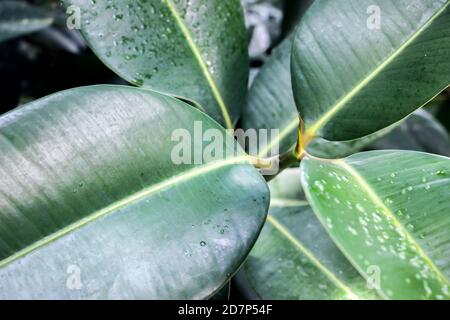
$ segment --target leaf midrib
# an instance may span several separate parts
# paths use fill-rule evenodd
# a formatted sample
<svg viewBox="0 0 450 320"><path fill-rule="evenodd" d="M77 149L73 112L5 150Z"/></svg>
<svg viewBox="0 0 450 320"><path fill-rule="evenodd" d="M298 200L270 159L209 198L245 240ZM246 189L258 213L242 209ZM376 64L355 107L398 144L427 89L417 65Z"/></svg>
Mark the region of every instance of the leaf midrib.
<svg viewBox="0 0 450 320"><path fill-rule="evenodd" d="M343 160L340 159L331 161L336 165L341 168L355 178L357 182L360 186L374 203L378 207L382 208L381 212L397 229L401 231L407 241L415 248L417 253L436 275L438 279L446 285L450 286L450 281L445 277L437 266L433 262L423 250L421 246L417 242L406 227L398 220L397 216L393 213L391 209L387 207L381 199L373 188L371 188L367 181L352 166L348 164Z"/></svg>
<svg viewBox="0 0 450 320"><path fill-rule="evenodd" d="M396 50L394 57L390 57L391 61L394 59L413 41L433 22L437 19L438 16L444 12L446 8L450 5L450 2L447 2L444 6L427 21L418 31L403 44L401 48L401 52L397 52L400 48ZM260 153L259 155L262 156L276 144L281 142L285 137L298 128L298 119L295 117L281 132L276 139L272 140ZM313 137L317 135L317 131L332 117L334 113L338 112L340 110L335 110L332 114L322 116L320 119L315 121L310 127L307 132L308 135ZM425 105L435 97L439 95L448 85L444 88L432 98L423 105ZM383 65L386 61L375 70L381 68L382 69L387 65ZM372 80L381 70L378 70L378 73L373 76ZM339 104L335 104L332 108L337 108L335 107ZM327 113L331 113L331 108ZM327 119L322 119L326 116L327 116ZM319 125L319 121L323 122ZM353 96L356 94L354 92ZM344 106L342 104L341 108Z"/></svg>
<svg viewBox="0 0 450 320"><path fill-rule="evenodd" d="M178 12L175 6L171 0L164 0L171 13L174 17L183 35L186 39L204 75L219 106L223 116L227 129L233 129L234 127L233 122L230 115L227 107L215 81L208 67L203 59L202 55L199 49L193 39L189 31L182 18Z"/></svg>
<svg viewBox="0 0 450 320"><path fill-rule="evenodd" d="M131 204L141 200L164 189L166 189L176 184L185 182L202 175L227 166L230 165L248 163L248 160L246 156L242 156L221 161L214 162L171 177L166 180L153 185L113 203L108 206L89 215L51 234L20 250L6 258L0 261L0 268L1 268L14 261L19 259L36 250L47 245L72 232L83 227L88 224Z"/></svg>
<svg viewBox="0 0 450 320"><path fill-rule="evenodd" d="M450 4L449 0L439 10L411 36L383 62L369 74L355 87L348 93L338 101L323 115L308 128L306 134L312 137L316 136L317 132L337 113L355 96L369 83L378 75L395 59L429 27L447 8Z"/></svg>
<svg viewBox="0 0 450 320"><path fill-rule="evenodd" d="M267 215L267 221L271 223L276 230L290 242L293 246L310 260L312 264L313 264L337 287L344 291L350 299L355 300L360 300L360 298L347 286L339 279L326 267L315 257L315 255L302 245L290 232L285 226L274 217L271 215Z"/></svg>

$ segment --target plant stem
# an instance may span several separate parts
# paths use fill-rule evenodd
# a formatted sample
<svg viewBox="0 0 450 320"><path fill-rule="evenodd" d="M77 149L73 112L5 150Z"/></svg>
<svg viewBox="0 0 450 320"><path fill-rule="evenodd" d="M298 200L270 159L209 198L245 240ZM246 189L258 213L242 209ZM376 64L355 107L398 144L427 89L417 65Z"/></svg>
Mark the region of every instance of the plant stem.
<svg viewBox="0 0 450 320"><path fill-rule="evenodd" d="M267 182L271 181L280 173L287 168L300 163L302 158L307 155L306 148L308 144L312 141L314 137L304 134L303 129L303 121L299 113L299 120L298 139L297 144L290 149L286 152L280 155L270 158L262 158L250 157L253 164L256 168L262 171L277 168L277 172L275 174L265 175L264 176Z"/></svg>
<svg viewBox="0 0 450 320"><path fill-rule="evenodd" d="M276 173L264 175L265 178L267 182L271 181L273 179L280 173L285 169L299 163L296 154L295 149L292 148L285 153L269 158L262 158L250 157L251 161L255 168L259 169L264 174L264 170L268 171L272 171L276 170Z"/></svg>

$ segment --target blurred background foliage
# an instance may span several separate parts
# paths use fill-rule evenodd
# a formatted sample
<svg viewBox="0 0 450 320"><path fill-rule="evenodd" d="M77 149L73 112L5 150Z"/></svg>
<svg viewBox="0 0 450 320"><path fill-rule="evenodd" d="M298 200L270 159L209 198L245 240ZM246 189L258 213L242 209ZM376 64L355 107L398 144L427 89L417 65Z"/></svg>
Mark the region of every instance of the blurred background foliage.
<svg viewBox="0 0 450 320"><path fill-rule="evenodd" d="M65 89L81 86L104 83L115 84L127 84L106 67L90 50L77 30L69 30L66 26L67 15L59 0L21 0L24 12L17 12L19 18L41 15L51 17L51 23L38 31L0 42L0 78L1 84L0 113L4 113L22 104ZM250 84L273 50L287 36L291 33L313 0L241 0L245 13L249 42L249 53L251 60L251 71ZM367 149L405 149L422 151L450 156L450 90L447 89L422 110L410 117L391 133L372 145ZM250 288L241 275L238 275L231 285L231 299L254 298ZM5 9L6 0L0 0L0 25L13 18Z"/></svg>

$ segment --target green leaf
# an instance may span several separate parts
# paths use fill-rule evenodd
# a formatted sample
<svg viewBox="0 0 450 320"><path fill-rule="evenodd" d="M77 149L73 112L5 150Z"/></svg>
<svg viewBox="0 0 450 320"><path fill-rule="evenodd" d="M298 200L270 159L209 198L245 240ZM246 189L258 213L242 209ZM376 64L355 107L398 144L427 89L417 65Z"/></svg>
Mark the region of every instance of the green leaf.
<svg viewBox="0 0 450 320"><path fill-rule="evenodd" d="M376 298L376 292L367 289L366 282L340 252L318 220L306 202L283 187L287 192L280 191L281 185L294 187L293 182L294 177L296 184L294 190L301 190L298 168L285 171L270 184L271 190L271 200L270 215L260 237L252 250L243 267L245 277L258 296L263 299L353 299Z"/></svg>
<svg viewBox="0 0 450 320"><path fill-rule="evenodd" d="M241 148L236 153L229 144L225 150L232 155L222 160L176 165L173 156L179 130L193 139L195 149L205 150L210 145L194 132L194 122L202 124L203 132L213 128L222 135L225 131L218 124L196 109L174 98L150 91L122 86L93 86L64 91L29 104L0 117L0 265L0 298L127 299L143 298L176 299L207 298L221 288L242 263L255 240L264 221L268 205L268 191L264 179L247 161Z"/></svg>
<svg viewBox="0 0 450 320"><path fill-rule="evenodd" d="M290 70L290 53L292 45L292 36L284 41L276 48L255 79L251 87L248 95L247 102L242 114L241 125L244 130L253 129L276 129L281 131L279 136L270 136L266 144L261 147L260 154L266 157L272 143L279 143L280 154L287 151L297 142L298 115L292 93Z"/></svg>
<svg viewBox="0 0 450 320"><path fill-rule="evenodd" d="M0 1L0 42L1 42L37 31L48 26L53 22L53 15L41 8L19 1Z"/></svg>
<svg viewBox="0 0 450 320"><path fill-rule="evenodd" d="M302 20L297 31L293 47L292 68L294 93L298 108L305 122L308 136L320 136L328 140L338 141L354 139L370 134L397 122L425 104L449 85L450 79L450 0L342 0L334 1L320 0L313 4ZM380 13L379 30L373 20L378 9Z"/></svg>
<svg viewBox="0 0 450 320"><path fill-rule="evenodd" d="M65 0L66 4L80 7L83 20L81 26L83 34L90 46L105 64L124 79L137 85L188 98L199 102L205 112L230 129L239 116L245 101L249 69L246 34L242 10L239 0L198 0L194 1L152 0L143 2L114 0L110 1Z"/></svg>
<svg viewBox="0 0 450 320"><path fill-rule="evenodd" d="M357 152L362 150L371 144L377 141L384 136L389 133L402 122L398 122L388 127L364 137L352 140L346 141L329 141L322 138L317 138L310 142L307 147L307 152L314 156L330 159L341 158L351 155Z"/></svg>
<svg viewBox="0 0 450 320"><path fill-rule="evenodd" d="M450 156L450 137L445 128L428 112L422 109L420 109L412 115L403 123L391 133L375 143L373 147L377 149L396 149L420 151L441 155Z"/></svg>
<svg viewBox="0 0 450 320"><path fill-rule="evenodd" d="M290 36L276 48L255 79L250 89L247 102L242 115L241 123L243 130L255 129L259 130L266 129L270 130L274 129L279 130L279 135L269 135L268 141L260 141L259 155L263 157L271 156L270 152L273 146L278 144L280 154L285 153L296 144L299 121L291 86L290 60L293 37ZM319 157L330 158L339 158L347 156L361 150L394 129L390 127L365 137L349 141L339 142L334 142L319 138L308 145L308 152Z"/></svg>
<svg viewBox="0 0 450 320"><path fill-rule="evenodd" d="M384 298L401 299L449 299L450 255L450 201L450 159L424 153L405 151L375 151L356 154L346 159L333 161L307 158L302 162L301 168L302 184L312 207L338 246L362 275L369 279L380 279L378 291Z"/></svg>

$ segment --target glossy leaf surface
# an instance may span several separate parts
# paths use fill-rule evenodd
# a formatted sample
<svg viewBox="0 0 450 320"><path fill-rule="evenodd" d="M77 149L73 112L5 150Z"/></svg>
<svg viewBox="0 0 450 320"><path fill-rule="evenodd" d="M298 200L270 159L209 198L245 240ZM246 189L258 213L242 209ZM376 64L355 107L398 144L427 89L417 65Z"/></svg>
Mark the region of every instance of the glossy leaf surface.
<svg viewBox="0 0 450 320"><path fill-rule="evenodd" d="M301 21L293 44L292 69L294 94L297 106L306 123L308 136L320 136L328 140L339 141L355 139L375 132L397 122L425 104L450 85L450 0L336 0L319 0L314 3Z"/></svg>
<svg viewBox="0 0 450 320"><path fill-rule="evenodd" d="M396 149L417 151L421 151L441 155L450 156L450 136L446 129L435 117L425 110L421 109L413 114L397 128L380 140L375 143L372 147L378 149Z"/></svg>
<svg viewBox="0 0 450 320"><path fill-rule="evenodd" d="M362 275L378 284L378 293L386 298L397 299L449 299L450 258L450 215L450 204L448 200L450 195L450 159L424 153L405 151L375 151L357 154L342 160L329 161L307 158L301 164L303 186L310 204L336 243Z"/></svg>
<svg viewBox="0 0 450 320"><path fill-rule="evenodd" d="M29 104L4 115L0 119L0 264L0 298L116 299L192 299L207 298L221 288L241 264L255 240L263 223L268 205L268 192L264 179L244 158L242 150L223 149L232 155L224 158L176 164L180 135L185 136L189 149L195 141L192 157L210 145L194 132L194 123L201 124L204 131L210 129L225 136L224 131L217 123L196 109L176 99L150 91L135 88L115 86L93 86L64 91Z"/></svg>
<svg viewBox="0 0 450 320"><path fill-rule="evenodd" d="M286 152L296 144L299 121L292 90L290 64L291 50L293 37L291 36L275 49L271 56L262 68L253 83L248 96L248 100L243 112L241 124L244 130L255 129L260 130L269 129L268 140L260 143L259 155L265 157L274 155L271 149L278 149L280 154ZM361 150L394 129L387 128L371 135L350 141L338 142L328 141L324 139L318 138L308 145L308 152L319 157L330 158L341 158Z"/></svg>
<svg viewBox="0 0 450 320"><path fill-rule="evenodd" d="M376 292L367 288L366 282L340 252L316 217L306 201L302 200L299 194L294 194L292 190L301 191L298 169L288 169L270 183L271 195L271 204L269 217L261 235L243 267L243 272L250 285L259 297L263 299L305 299L309 300L322 299L354 299L377 298Z"/></svg>
<svg viewBox="0 0 450 320"><path fill-rule="evenodd" d="M82 21L81 28L88 43L104 63L123 78L135 84L174 95L188 98L198 102L206 113L230 129L239 116L245 101L249 68L247 48L247 41L242 10L239 0L167 0L129 1L115 0L111 1L65 0L65 4L78 6L81 10Z"/></svg>

